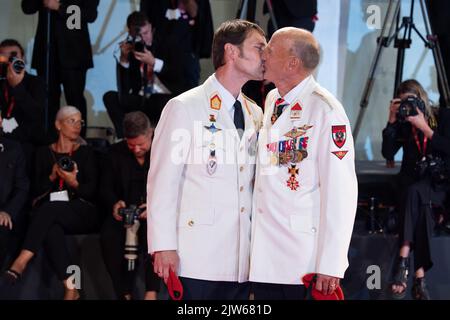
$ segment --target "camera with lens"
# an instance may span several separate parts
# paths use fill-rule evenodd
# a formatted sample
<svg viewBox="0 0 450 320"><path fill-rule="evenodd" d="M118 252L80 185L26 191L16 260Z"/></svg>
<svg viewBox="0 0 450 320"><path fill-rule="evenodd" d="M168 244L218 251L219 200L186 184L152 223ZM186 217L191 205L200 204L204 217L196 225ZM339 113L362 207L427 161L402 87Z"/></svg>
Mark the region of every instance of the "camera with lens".
<svg viewBox="0 0 450 320"><path fill-rule="evenodd" d="M129 226L133 225L135 220L137 220L140 215L147 209L143 208L139 208L135 205L131 205L128 207L119 209L119 215L123 217L123 224L127 226Z"/></svg>
<svg viewBox="0 0 450 320"><path fill-rule="evenodd" d="M448 173L445 161L441 157L432 155L428 155L419 161L418 161L416 165L416 170L419 178L422 179L426 178L430 178L433 184L436 185L441 184L448 181Z"/></svg>
<svg viewBox="0 0 450 320"><path fill-rule="evenodd" d="M400 104L397 114L397 118L399 122L406 122L406 118L411 116L415 116L418 115L418 111L416 110L420 110L424 115L428 115L427 114L425 103L422 99L413 96L409 96L401 101Z"/></svg>
<svg viewBox="0 0 450 320"><path fill-rule="evenodd" d="M9 64L11 64L13 69L15 73L19 74L24 70L26 66L24 61L16 57L17 53L13 52L9 58L5 57L0 57L0 80L5 80L7 77L7 75Z"/></svg>
<svg viewBox="0 0 450 320"><path fill-rule="evenodd" d="M73 160L69 157L65 156L63 157L62 157L57 161L57 165L63 170L67 172L71 172L74 170L75 164Z"/></svg>
<svg viewBox="0 0 450 320"><path fill-rule="evenodd" d="M126 41L126 43L132 45L133 49L133 51L138 52L144 52L145 44L140 34L141 34L141 31L139 27L135 27L135 29L134 36L130 34L127 38Z"/></svg>

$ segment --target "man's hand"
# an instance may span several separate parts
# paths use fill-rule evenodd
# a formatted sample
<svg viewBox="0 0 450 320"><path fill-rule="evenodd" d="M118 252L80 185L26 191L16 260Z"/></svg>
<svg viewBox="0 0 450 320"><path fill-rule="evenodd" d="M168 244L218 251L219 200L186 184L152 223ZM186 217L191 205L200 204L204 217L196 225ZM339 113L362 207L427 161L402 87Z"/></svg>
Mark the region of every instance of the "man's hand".
<svg viewBox="0 0 450 320"><path fill-rule="evenodd" d="M425 118L424 114L418 109L417 108L418 115L408 117L407 120L408 121L415 127L419 130L422 131L427 138L431 138L432 137L434 132L433 131L429 126L427 121Z"/></svg>
<svg viewBox="0 0 450 320"><path fill-rule="evenodd" d="M45 8L47 8L51 10L58 11L60 7L60 1L58 0L43 0L43 4Z"/></svg>
<svg viewBox="0 0 450 320"><path fill-rule="evenodd" d="M393 124L394 123L397 121L397 113L400 106L401 99L392 99L391 102L389 109L389 123Z"/></svg>
<svg viewBox="0 0 450 320"><path fill-rule="evenodd" d="M332 294L339 285L340 281L340 279L335 277L319 274L317 275L316 288L317 290L322 292L322 294L327 295Z"/></svg>
<svg viewBox="0 0 450 320"><path fill-rule="evenodd" d="M146 202L144 205L143 203L140 207L139 205L139 209L146 209L139 215L138 219L143 220L147 219L147 213L146 206L147 208Z"/></svg>
<svg viewBox="0 0 450 320"><path fill-rule="evenodd" d="M19 73L16 73L13 68L12 63L10 63L8 67L7 78L7 80L9 84L12 88L14 88L22 82L24 78L25 72L25 70L23 70Z"/></svg>
<svg viewBox="0 0 450 320"><path fill-rule="evenodd" d="M10 215L7 213L3 211L0 211L0 226L3 226L12 230L13 226L12 220Z"/></svg>
<svg viewBox="0 0 450 320"><path fill-rule="evenodd" d="M146 64L151 68L153 68L155 63L155 58L151 52L145 48L143 53L139 52L134 52L135 57L137 60Z"/></svg>
<svg viewBox="0 0 450 320"><path fill-rule="evenodd" d="M171 268L173 272L177 273L179 265L179 257L175 249L170 251L163 251L155 252L153 256L153 261L154 271L159 277L163 279L166 284L169 277L169 271Z"/></svg>
<svg viewBox="0 0 450 320"><path fill-rule="evenodd" d="M120 58L120 62L125 64L129 63L129 55L132 51L133 49L133 45L125 41L120 44L121 55Z"/></svg>
<svg viewBox="0 0 450 320"><path fill-rule="evenodd" d="M119 209L121 209L126 208L126 204L123 200L119 200L121 201L116 202L113 207L113 212L112 212L114 219L118 221L122 221L123 219L123 218L119 213Z"/></svg>

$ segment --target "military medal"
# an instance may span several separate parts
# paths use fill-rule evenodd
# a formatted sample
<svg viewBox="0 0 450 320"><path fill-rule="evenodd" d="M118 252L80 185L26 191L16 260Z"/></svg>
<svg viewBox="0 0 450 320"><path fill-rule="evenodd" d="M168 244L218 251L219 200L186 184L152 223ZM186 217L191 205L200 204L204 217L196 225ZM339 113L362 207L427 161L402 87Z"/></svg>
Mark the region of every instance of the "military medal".
<svg viewBox="0 0 450 320"><path fill-rule="evenodd" d="M210 100L210 107L213 114L210 114L209 119L211 125L203 127L211 133L211 140L208 145L210 151L210 155L207 161L206 168L207 166L207 173L211 176L216 172L217 168L216 145L214 138L215 134L223 129L216 128L216 116L218 111L220 111L221 107L222 100L218 94L214 94Z"/></svg>
<svg viewBox="0 0 450 320"><path fill-rule="evenodd" d="M290 174L290 178L287 181L287 185L292 191L296 191L299 187L299 183L297 179L297 175L299 174L299 169L297 169L296 164L290 166L292 167L288 169L288 173Z"/></svg>
<svg viewBox="0 0 450 320"><path fill-rule="evenodd" d="M216 172L217 168L217 159L215 155L215 150L211 150L209 160L208 158L207 165L207 171L209 175L213 175Z"/></svg>

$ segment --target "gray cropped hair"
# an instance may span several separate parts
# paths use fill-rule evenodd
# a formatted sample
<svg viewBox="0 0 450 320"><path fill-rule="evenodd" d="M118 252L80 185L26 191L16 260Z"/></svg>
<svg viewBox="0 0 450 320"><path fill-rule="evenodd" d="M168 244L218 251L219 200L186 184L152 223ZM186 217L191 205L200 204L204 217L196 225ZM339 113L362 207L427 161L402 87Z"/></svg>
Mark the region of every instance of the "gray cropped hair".
<svg viewBox="0 0 450 320"><path fill-rule="evenodd" d="M155 128L147 116L143 112L139 111L134 111L136 112L131 112L125 115L123 122L123 133L125 137L131 139L135 138L139 136L148 134L149 130Z"/></svg>
<svg viewBox="0 0 450 320"><path fill-rule="evenodd" d="M81 112L75 107L71 106L64 106L60 108L56 115L56 120L59 121L67 118L75 114L80 114L81 116Z"/></svg>
<svg viewBox="0 0 450 320"><path fill-rule="evenodd" d="M311 70L315 70L318 65L320 61L320 49L317 45L307 41L304 41L304 39L298 39L294 40L292 48L293 54L294 54L303 61L303 65L306 69Z"/></svg>

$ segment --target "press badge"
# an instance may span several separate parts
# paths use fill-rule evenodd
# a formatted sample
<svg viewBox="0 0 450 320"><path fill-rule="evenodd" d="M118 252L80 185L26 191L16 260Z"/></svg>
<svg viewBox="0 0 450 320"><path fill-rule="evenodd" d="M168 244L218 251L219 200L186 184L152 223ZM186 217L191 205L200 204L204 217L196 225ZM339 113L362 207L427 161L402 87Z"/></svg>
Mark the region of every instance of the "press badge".
<svg viewBox="0 0 450 320"><path fill-rule="evenodd" d="M169 20L177 20L181 17L181 13L179 9L167 9L165 17Z"/></svg>
<svg viewBox="0 0 450 320"><path fill-rule="evenodd" d="M3 123L2 124L4 133L11 133L19 126L15 118L12 118L8 119L3 119Z"/></svg>
<svg viewBox="0 0 450 320"><path fill-rule="evenodd" d="M50 202L60 201L67 202L69 201L69 197L68 192L67 190L62 190L64 191L54 192L50 193Z"/></svg>

